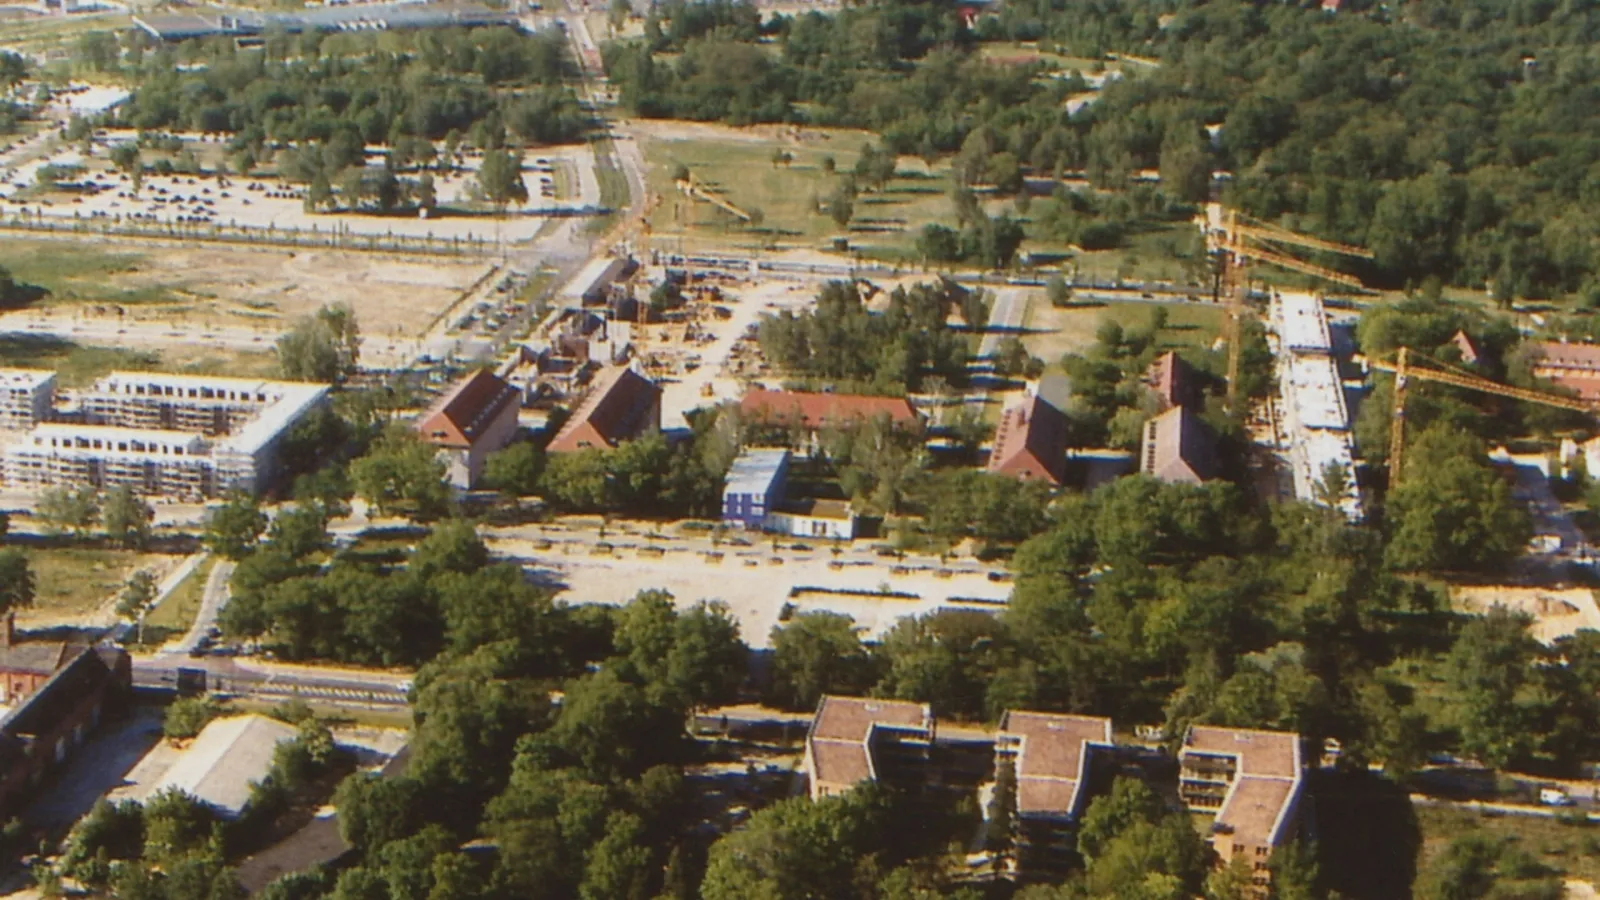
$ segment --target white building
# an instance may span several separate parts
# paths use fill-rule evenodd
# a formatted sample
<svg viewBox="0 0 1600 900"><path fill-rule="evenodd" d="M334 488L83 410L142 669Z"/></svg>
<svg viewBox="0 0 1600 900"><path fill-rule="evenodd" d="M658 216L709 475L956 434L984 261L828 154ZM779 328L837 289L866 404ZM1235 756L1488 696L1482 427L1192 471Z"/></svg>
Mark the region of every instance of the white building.
<svg viewBox="0 0 1600 900"><path fill-rule="evenodd" d="M1352 521L1363 517L1362 502L1356 480L1350 416L1332 345L1326 314L1320 297L1302 293L1280 293L1273 296L1270 321L1276 340L1278 378L1282 403L1282 421L1296 498L1309 502L1321 502L1325 473L1333 466L1345 472L1345 491L1336 506Z"/></svg>
<svg viewBox="0 0 1600 900"><path fill-rule="evenodd" d="M858 517L847 501L819 499L807 500L783 504L766 515L763 530L800 537L819 538L837 540L853 540L856 534Z"/></svg>
<svg viewBox="0 0 1600 900"><path fill-rule="evenodd" d="M217 377L116 371L78 396L81 421L44 421L6 448L0 467L7 486L38 489L61 485L89 485L100 489L126 485L141 493L200 498L240 490L256 494L267 487L280 470L279 448L294 425L327 400L327 385Z"/></svg>
<svg viewBox="0 0 1600 900"><path fill-rule="evenodd" d="M143 800L172 789L181 791L208 805L223 818L234 819L241 815L250 802L253 788L271 773L276 747L296 739L298 733L294 726L261 715L251 714L215 720L209 723L165 773Z"/></svg>
<svg viewBox="0 0 1600 900"><path fill-rule="evenodd" d="M0 368L0 429L15 430L27 430L48 419L53 405L57 374L51 371Z"/></svg>

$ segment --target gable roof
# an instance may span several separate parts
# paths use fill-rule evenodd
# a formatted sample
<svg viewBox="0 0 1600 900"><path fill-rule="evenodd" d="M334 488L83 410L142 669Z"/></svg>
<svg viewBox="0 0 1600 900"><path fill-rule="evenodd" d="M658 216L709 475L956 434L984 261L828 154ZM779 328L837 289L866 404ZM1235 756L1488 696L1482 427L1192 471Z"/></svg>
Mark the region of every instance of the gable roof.
<svg viewBox="0 0 1600 900"><path fill-rule="evenodd" d="M118 669L128 657L125 651L110 646L96 647L77 645L68 649L69 658L31 695L0 718L0 734L9 739L47 734L82 704L84 697L101 689L116 678Z"/></svg>
<svg viewBox="0 0 1600 900"><path fill-rule="evenodd" d="M1175 351L1168 351L1156 359L1146 372L1146 383L1161 400L1163 409L1195 403L1197 394L1193 368Z"/></svg>
<svg viewBox="0 0 1600 900"><path fill-rule="evenodd" d="M1198 483L1216 476L1215 438L1210 429L1187 407L1177 406L1155 417L1146 423L1145 436L1140 462L1140 471L1166 482Z"/></svg>
<svg viewBox="0 0 1600 900"><path fill-rule="evenodd" d="M1054 486L1062 483L1065 467L1065 452L1067 444L1067 420L1062 412L1035 393L1004 412L997 428L995 443L986 467L989 472L1027 479L1044 479Z"/></svg>
<svg viewBox="0 0 1600 900"><path fill-rule="evenodd" d="M797 415L802 427L815 429L853 419L869 419L886 414L894 425L911 428L920 428L921 418L906 398L826 393L755 390L746 392L741 402L741 411L749 418L780 424L792 422Z"/></svg>
<svg viewBox="0 0 1600 900"><path fill-rule="evenodd" d="M591 447L599 449L611 448L648 430L659 423L651 414L659 410L660 386L627 366L603 370L597 375L589 391L546 449L552 452L569 452Z"/></svg>
<svg viewBox="0 0 1600 900"><path fill-rule="evenodd" d="M80 645L72 645L65 642L51 641L29 641L7 645L0 644L0 673L48 674L57 671L74 657L74 651L85 649Z"/></svg>
<svg viewBox="0 0 1600 900"><path fill-rule="evenodd" d="M519 403L519 391L485 367L461 381L439 398L419 419L417 429L424 442L445 447L470 448L508 405Z"/></svg>
<svg viewBox="0 0 1600 900"><path fill-rule="evenodd" d="M213 807L224 816L238 816L249 802L252 786L266 777L271 770L276 746L297 738L298 732L293 726L261 715L253 714L214 720L207 725L150 792L149 797L170 789L180 790Z"/></svg>

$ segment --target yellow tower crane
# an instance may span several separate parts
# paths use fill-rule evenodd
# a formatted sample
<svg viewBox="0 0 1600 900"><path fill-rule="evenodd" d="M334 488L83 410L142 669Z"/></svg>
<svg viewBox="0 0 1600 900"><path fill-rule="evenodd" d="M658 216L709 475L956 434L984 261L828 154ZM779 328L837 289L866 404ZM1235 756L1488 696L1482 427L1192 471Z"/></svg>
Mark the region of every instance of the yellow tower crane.
<svg viewBox="0 0 1600 900"><path fill-rule="evenodd" d="M1389 457L1389 486L1391 490L1400 484L1402 477L1405 435L1405 405L1409 379L1440 383L1475 391L1553 407L1591 413L1600 412L1600 405L1577 398L1504 385L1461 370L1452 371L1417 367L1409 349L1403 346L1398 349L1394 362L1370 360L1371 368L1393 373L1395 377L1393 394ZM1418 353L1421 358L1439 366L1448 365Z"/></svg>
<svg viewBox="0 0 1600 900"><path fill-rule="evenodd" d="M1222 267L1218 280L1218 289L1229 296L1230 310L1227 339L1229 347L1227 378L1229 406L1235 403L1246 289L1242 276L1244 268L1251 263L1265 263L1306 274L1359 291L1365 290L1360 280L1348 274L1297 259L1283 250L1283 245L1359 258L1372 258L1372 253L1364 248L1300 234L1253 219L1235 210L1213 203L1208 205L1201 223L1206 235L1209 251L1218 255Z"/></svg>

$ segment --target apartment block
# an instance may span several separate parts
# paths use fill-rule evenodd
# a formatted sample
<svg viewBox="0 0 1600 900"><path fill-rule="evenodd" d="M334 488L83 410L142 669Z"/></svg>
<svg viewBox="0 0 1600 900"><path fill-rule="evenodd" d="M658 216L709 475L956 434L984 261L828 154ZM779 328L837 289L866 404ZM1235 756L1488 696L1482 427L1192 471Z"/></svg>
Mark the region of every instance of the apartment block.
<svg viewBox="0 0 1600 900"><path fill-rule="evenodd" d="M1014 814L1017 825L1019 868L1034 869L1066 866L1072 859L1072 832L1087 803L1092 759L1096 753L1107 754L1113 747L1111 719L1100 717L1011 710L1003 716L995 743L996 767L1010 764L1014 778Z"/></svg>
<svg viewBox="0 0 1600 900"><path fill-rule="evenodd" d="M294 425L327 400L327 385L116 371L76 396L78 410L72 421L41 421L6 448L0 466L6 485L30 490L64 486L90 486L101 490L126 485L139 493L202 499L235 490L258 493L280 472L278 449Z"/></svg>
<svg viewBox="0 0 1600 900"><path fill-rule="evenodd" d="M934 740L935 726L931 707L926 703L830 695L822 698L806 738L805 764L810 777L810 796L813 801L843 793L864 782L902 782L921 778Z"/></svg>
<svg viewBox="0 0 1600 900"><path fill-rule="evenodd" d="M1266 897L1270 887L1270 858L1273 851L1297 835L1300 802L1304 786L1301 740L1298 734L1194 725L1187 734L1179 754L1180 774L1179 794L1191 811L1215 814L1210 842L1224 866L1242 856L1252 869L1252 880L1257 896Z"/></svg>
<svg viewBox="0 0 1600 900"><path fill-rule="evenodd" d="M56 381L56 373L48 371L0 368L0 430L27 430L48 419L53 406Z"/></svg>

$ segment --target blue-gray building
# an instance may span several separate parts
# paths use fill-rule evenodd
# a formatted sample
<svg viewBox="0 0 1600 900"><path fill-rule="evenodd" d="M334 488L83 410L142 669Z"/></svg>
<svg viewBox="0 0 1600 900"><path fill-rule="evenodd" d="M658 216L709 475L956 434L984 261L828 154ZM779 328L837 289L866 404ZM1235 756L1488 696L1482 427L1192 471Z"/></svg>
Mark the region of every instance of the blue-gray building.
<svg viewBox="0 0 1600 900"><path fill-rule="evenodd" d="M724 523L741 525L745 528L759 530L765 526L767 516L783 497L790 456L787 449L746 449L735 459L727 475L723 496L722 519Z"/></svg>

